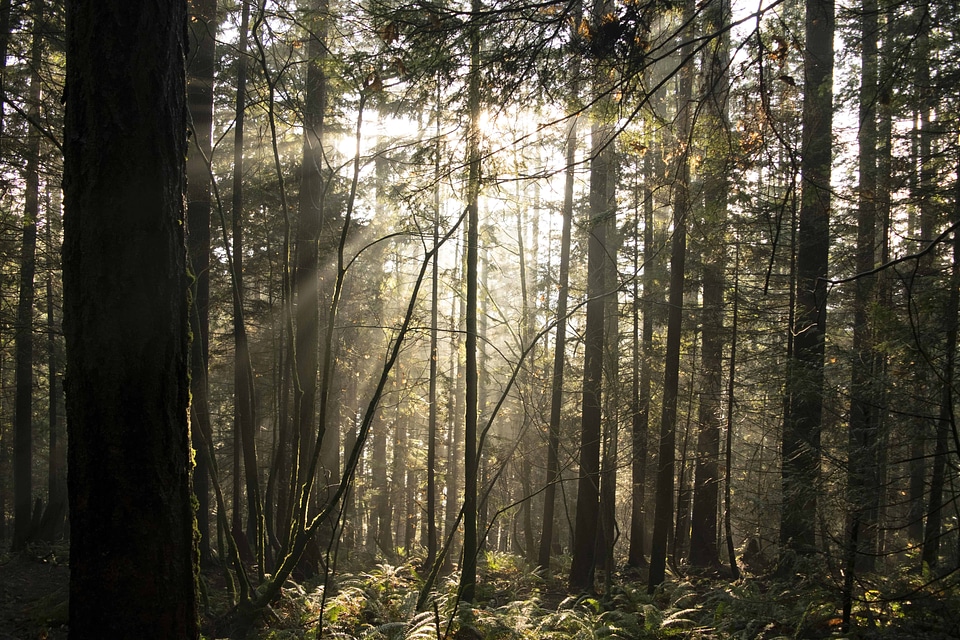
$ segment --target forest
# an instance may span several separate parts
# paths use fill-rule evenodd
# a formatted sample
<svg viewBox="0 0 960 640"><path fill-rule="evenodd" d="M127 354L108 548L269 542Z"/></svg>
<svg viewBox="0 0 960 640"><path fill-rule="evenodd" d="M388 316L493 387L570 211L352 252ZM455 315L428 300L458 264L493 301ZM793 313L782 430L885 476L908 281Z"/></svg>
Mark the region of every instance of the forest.
<svg viewBox="0 0 960 640"><path fill-rule="evenodd" d="M175 0L0 0L0 638L564 638L960 638L960 437L955 363L960 313L960 14L945 0Z"/></svg>

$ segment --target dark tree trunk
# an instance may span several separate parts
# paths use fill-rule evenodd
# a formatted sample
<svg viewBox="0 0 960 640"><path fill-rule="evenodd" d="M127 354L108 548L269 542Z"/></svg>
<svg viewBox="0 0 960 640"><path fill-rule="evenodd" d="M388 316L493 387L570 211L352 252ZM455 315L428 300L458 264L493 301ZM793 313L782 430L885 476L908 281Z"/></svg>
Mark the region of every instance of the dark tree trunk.
<svg viewBox="0 0 960 640"><path fill-rule="evenodd" d="M643 224L643 301L637 300L636 278L634 292L634 376L632 406L632 434L633 450L632 473L633 494L631 504L631 526L628 565L635 567L646 567L645 547L646 535L646 495L647 461L649 454L649 425L651 382L651 362L653 347L653 316L655 284L652 265L655 258L654 241L654 204L653 199L654 151L650 150L645 156L643 165L644 183L642 190ZM642 322L638 328L637 314L642 312ZM640 257L635 256L635 265ZM654 144L651 136L649 144Z"/></svg>
<svg viewBox="0 0 960 640"><path fill-rule="evenodd" d="M480 167L481 159L479 146L480 90L480 55L481 37L477 25L470 32L470 67L468 85L469 128L468 135L467 231L465 275L466 287L465 379L464 458L464 496L463 513L464 527L459 594L464 601L470 603L475 598L477 564L479 551L478 526L478 486L479 465L477 449L479 406L478 346L479 224L478 204L480 187ZM481 8L481 0L472 0L472 9L476 14Z"/></svg>
<svg viewBox="0 0 960 640"><path fill-rule="evenodd" d="M256 415L254 379L244 318L244 300L243 263L244 257L243 234L244 213L243 204L243 155L247 65L246 54L250 6L249 1L244 0L241 17L237 88L235 108L234 166L232 208L233 215L232 224L231 271L233 307L233 331L235 352L234 369L234 499L232 523L232 533L245 557L252 560L256 552L259 570L263 572L261 514L255 435L256 431ZM245 481L247 508L246 533L243 529L240 484L241 477Z"/></svg>
<svg viewBox="0 0 960 640"><path fill-rule="evenodd" d="M437 253L432 256L431 273L430 316L430 357L428 391L428 427L426 497L426 538L427 558L425 564L426 571L432 570L437 555L438 539L437 516L437 452L438 430L439 318L439 290L441 285L439 270L439 257ZM436 137L434 149L434 177L436 181L434 192L433 248L435 252L439 249L441 214L441 153L440 120L441 114L439 81L440 77L438 73L437 102L435 114Z"/></svg>
<svg viewBox="0 0 960 640"><path fill-rule="evenodd" d="M67 407L69 438L69 491L71 520L70 633L72 638L198 638L196 553L190 480L191 460L188 422L188 308L184 234L185 157L187 152L184 56L186 49L186 2L134 3L123 0L67 3L67 68L65 154L64 328L67 351Z"/></svg>
<svg viewBox="0 0 960 640"><path fill-rule="evenodd" d="M856 571L861 570L870 571L875 567L879 494L877 435L877 413L875 357L873 346L873 325L870 316L874 298L876 276L869 272L874 268L876 253L877 123L878 67L878 3L874 0L863 0L861 15L861 74L858 139L859 161L856 267L859 276L854 283L853 355L851 364L850 407L848 438L848 512L846 524L846 550L842 606L842 623L845 631L849 631Z"/></svg>
<svg viewBox="0 0 960 640"><path fill-rule="evenodd" d="M921 561L923 565L933 568L938 566L943 526L945 502L943 498L947 479L947 465L951 433L956 444L957 433L952 427L954 412L954 394L953 390L955 362L958 334L958 313L960 309L960 233L954 231L949 295L945 311L946 338L944 348L944 365L940 375L941 393L940 409L936 427L936 437L929 499L927 507ZM960 213L960 180L955 188L954 213Z"/></svg>
<svg viewBox="0 0 960 640"><path fill-rule="evenodd" d="M793 329L794 341L786 394L790 399L784 418L782 442L782 488L783 494L780 535L781 553L794 552L803 555L814 553L816 546L817 495L820 472L820 453L824 368L824 336L826 324L826 281L829 246L830 184L832 149L832 100L834 12L834 0L810 0L806 3L804 64L805 68L801 160L802 189L799 215L796 290L796 315Z"/></svg>
<svg viewBox="0 0 960 640"><path fill-rule="evenodd" d="M566 142L566 162L562 227L561 236L557 314L557 323L551 387L551 406L548 433L548 449L541 538L539 543L538 564L544 572L549 570L552 544L554 539L556 492L560 478L559 455L565 360L570 253L577 132L577 119L573 119L568 130Z"/></svg>
<svg viewBox="0 0 960 640"><path fill-rule="evenodd" d="M292 280L292 292L296 302L296 329L290 339L295 339L295 347L292 352L295 360L294 411L300 446L298 486L303 487L306 481L305 475L311 468L312 446L316 440L317 419L316 414L319 365L319 264L321 231L323 222L325 196L323 139L326 102L326 81L323 65L326 49L324 39L325 17L320 15L321 1L314 0L310 3L311 37L308 42L307 80L304 110L304 127L299 200L299 213L295 245L295 267Z"/></svg>
<svg viewBox="0 0 960 640"><path fill-rule="evenodd" d="M2 136L4 129L4 104L6 101L6 65L9 43L11 27L11 16L12 0L0 0L0 136Z"/></svg>
<svg viewBox="0 0 960 640"><path fill-rule="evenodd" d="M604 217L612 208L608 198L608 177L611 170L612 138L611 126L601 123L603 107L598 105L595 120L591 127L591 153L587 252L587 287L586 320L584 332L584 364L581 401L581 423L579 453L579 476L577 484L576 517L569 585L571 591L593 592L596 563L595 556L600 513L600 464L605 300L603 296L606 281L606 231L608 226ZM604 94L608 84L599 61L594 69L594 94L598 97L599 105L610 105ZM609 0L597 0L591 10L593 20L599 23L611 8Z"/></svg>
<svg viewBox="0 0 960 640"><path fill-rule="evenodd" d="M739 281L740 265L740 248L738 238L735 246L732 315L730 341L730 354L726 393L727 394L724 475L724 493L723 514L724 534L728 559L733 579L739 579L740 571L737 565L732 523L732 507L733 431L735 402L739 323L739 307L740 285Z"/></svg>
<svg viewBox="0 0 960 640"><path fill-rule="evenodd" d="M603 169L606 174L603 223L607 227L603 234L605 239L604 264L604 336L603 377L607 381L602 397L603 405L601 469L600 474L600 516L597 540L597 568L603 569L607 590L615 569L614 546L618 534L616 520L616 495L619 442L619 426L620 387L618 383L620 367L619 299L616 293L619 288L616 266L617 254L622 242L616 227L616 145L612 141L603 149L604 163ZM609 138L609 132L605 132L605 137Z"/></svg>
<svg viewBox="0 0 960 640"><path fill-rule="evenodd" d="M14 436L13 459L14 481L14 525L12 549L21 550L37 533L33 526L33 502L32 475L33 453L32 415L33 371L33 309L35 294L35 277L37 234L37 220L39 216L40 164L40 133L31 125L27 147L27 163L24 178L24 205L20 265L19 291L15 332L16 383L14 407ZM39 73L42 60L41 22L43 18L43 0L33 0L32 12L33 26L33 39L31 49L30 114L34 119L40 113L41 81Z"/></svg>
<svg viewBox="0 0 960 640"><path fill-rule="evenodd" d="M729 131L727 113L728 109L729 81L727 70L729 63L729 3L724 0L714 0L707 5L704 18L707 33L722 33L706 52L705 73L705 95L707 124L713 135L708 139L705 154L704 198L703 283L701 378L695 480L691 526L690 563L695 566L711 567L720 565L718 545L719 462L723 388L722 373L725 338L724 323L724 297L729 159L725 142Z"/></svg>
<svg viewBox="0 0 960 640"><path fill-rule="evenodd" d="M463 439L465 411L462 404L465 398L465 382L463 366L459 356L466 314L466 301L464 296L456 296L453 301L450 316L450 330L453 336L450 351L450 371L454 379L451 385L449 396L450 427L447 440L448 451L447 482L447 506L445 514L445 524L449 540L443 565L444 570L450 570L457 551L458 524L460 497L460 472L461 448ZM465 261L466 257L464 252L460 261L460 277L455 276L453 281L459 281L465 271Z"/></svg>
<svg viewBox="0 0 960 640"><path fill-rule="evenodd" d="M664 581L667 561L667 549L674 509L674 497L677 405L679 386L679 367L682 326L687 224L690 172L689 155L684 149L679 160L680 164L674 189L673 231L671 253L668 321L657 474L656 497L648 587L651 592ZM692 65L688 61L680 70L677 119L678 123L677 139L680 145L686 146L690 123L689 102L692 96ZM683 36L682 59L689 60L692 47L693 2L685 0L683 22L688 25Z"/></svg>
<svg viewBox="0 0 960 640"><path fill-rule="evenodd" d="M216 0L192 0L190 10L190 53L187 66L188 80L188 105L191 121L192 144L188 150L187 167L188 190L187 197L187 235L189 267L193 276L192 286L191 333L191 418L197 426L192 429L193 448L199 452L207 449L201 434L211 432L207 379L209 352L210 251L211 245L210 224L211 202L209 161L211 154L214 67L216 24ZM193 478L194 490L198 501L197 512L200 554L203 564L211 560L209 469L208 456L197 455Z"/></svg>
<svg viewBox="0 0 960 640"><path fill-rule="evenodd" d="M576 591L592 591L596 565L595 550L599 522L602 385L604 338L605 234L607 227L603 219L607 206L607 176L609 156L603 152L606 130L595 123L592 132L593 159L591 163L590 210L588 249L586 321L584 336L585 361L582 388L579 459L580 467L577 489L576 514L573 555L569 581L570 589Z"/></svg>

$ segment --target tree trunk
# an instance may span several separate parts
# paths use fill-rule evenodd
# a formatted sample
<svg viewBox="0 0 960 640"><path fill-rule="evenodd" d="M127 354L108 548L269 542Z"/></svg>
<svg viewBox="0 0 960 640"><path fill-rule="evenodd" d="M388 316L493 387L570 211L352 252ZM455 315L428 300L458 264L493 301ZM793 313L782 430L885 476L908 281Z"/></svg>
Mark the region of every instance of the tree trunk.
<svg viewBox="0 0 960 640"><path fill-rule="evenodd" d="M732 501L733 435L734 413L736 394L736 376L739 323L739 311L740 283L739 279L740 267L740 246L738 237L735 245L732 318L731 323L729 368L726 391L727 395L724 473L724 495L723 514L726 549L733 579L739 579L740 571L737 565L732 523Z"/></svg>
<svg viewBox="0 0 960 640"><path fill-rule="evenodd" d="M553 373L551 385L551 409L548 430L548 451L541 536L539 545L538 564L544 571L549 570L552 544L556 521L555 510L557 486L560 480L559 455L565 357L571 230L572 222L577 120L573 119L569 128L566 143L566 161L563 215L561 234L557 319L554 350Z"/></svg>
<svg viewBox="0 0 960 640"><path fill-rule="evenodd" d="M436 252L432 257L431 272L430 320L430 356L428 390L428 424L426 498L426 536L427 558L424 566L427 571L431 571L436 560L438 543L437 516L437 468L438 412L439 322L439 290L441 285L439 271L439 256ZM433 247L435 252L439 249L441 214L441 127L440 120L441 110L439 81L440 75L438 73L437 101L435 114L436 138L434 144L434 178L436 182L434 189Z"/></svg>
<svg viewBox="0 0 960 640"><path fill-rule="evenodd" d="M608 187L609 173L612 169L612 142L614 133L610 124L600 122L607 116L601 112L610 102L603 97L607 84L598 61L594 70L594 94L599 95L595 120L591 127L591 151L588 235L587 248L587 286L586 323L584 331L584 364L581 403L581 424L579 454L579 476L577 486L576 519L569 586L572 591L593 591L596 562L595 556L600 512L600 469L604 324L606 272L606 233L608 226L605 216L613 213ZM598 24L609 11L612 4L607 0L597 0L592 9L592 18Z"/></svg>
<svg viewBox="0 0 960 640"><path fill-rule="evenodd" d="M654 208L652 183L654 174L654 159L655 151L650 148L645 155L643 164L644 182L642 193L643 221L643 302L637 300L636 277L634 291L634 376L632 406L632 428L633 450L632 474L633 494L631 504L631 527L628 565L634 567L646 567L645 547L646 533L646 499L647 459L649 455L649 423L651 386L651 362L653 347L653 317L655 280L652 267L655 257L654 244ZM637 314L642 311L642 322L638 328ZM653 136L648 136L648 145L654 145ZM635 254L635 266L639 258Z"/></svg>
<svg viewBox="0 0 960 640"><path fill-rule="evenodd" d="M707 33L721 33L706 52L705 89L707 138L704 165L704 234L703 246L702 359L695 480L691 526L690 563L702 567L717 567L720 563L718 546L719 474L723 353L725 341L724 320L724 297L729 159L725 144L729 129L727 116L729 88L729 3L724 0L714 0L707 5L704 18Z"/></svg>
<svg viewBox="0 0 960 640"><path fill-rule="evenodd" d="M255 436L257 423L255 401L254 380L244 319L243 244L243 156L247 61L246 56L250 5L248 0L244 0L241 17L237 89L235 110L234 167L232 208L233 214L232 225L231 270L233 301L233 332L235 353L234 368L234 487L233 534L247 559L257 559L260 571L264 571L262 553L261 502L260 498ZM242 524L239 484L241 476L246 481L247 523L245 533Z"/></svg>
<svg viewBox="0 0 960 640"><path fill-rule="evenodd" d="M692 95L692 75L691 62L686 62L680 70L677 122L677 141L680 147L680 165L674 186L673 229L671 252L668 320L658 463L657 471L656 498L648 587L650 593L664 581L667 561L667 549L674 508L674 488L677 406L679 386L679 367L682 325L686 246L686 232L688 209L690 169L687 146L690 127L690 112L689 105ZM685 0L683 20L687 26L682 37L684 41L680 55L682 60L689 60L692 47L693 2Z"/></svg>
<svg viewBox="0 0 960 640"><path fill-rule="evenodd" d="M480 77L481 66L479 26L474 24L470 30L470 66L468 84L469 129L467 135L468 153L466 271L465 397L464 464L464 497L463 512L464 528L459 593L463 601L471 603L475 598L477 564L479 549L478 530L478 480L479 470L477 444L477 434L479 406L478 351L478 321L477 314L479 274L479 213L478 206L480 186ZM472 10L475 16L482 8L480 0L472 0Z"/></svg>
<svg viewBox="0 0 960 640"><path fill-rule="evenodd" d="M324 225L324 206L325 198L323 137L326 102L326 80L323 62L326 53L325 32L326 19L321 14L321 0L312 0L307 8L311 25L308 46L307 78L304 110L303 143L300 178L299 212L295 246L295 265L292 281L292 292L296 302L296 327L290 339L295 341L293 355L296 374L294 389L294 412L299 443L299 469L298 486L302 487L306 481L304 475L311 468L312 446L316 439L316 401L319 367L319 264L321 231Z"/></svg>
<svg viewBox="0 0 960 640"><path fill-rule="evenodd" d="M834 11L834 0L808 0L806 5L804 66L805 73L802 126L801 170L802 189L799 216L796 291L797 310L793 330L795 337L786 394L791 399L784 417L781 458L782 509L780 535L781 553L812 554L816 548L816 520L820 470L820 453L824 368L824 336L826 324L826 281L829 246L830 186L832 148L832 102Z"/></svg>
<svg viewBox="0 0 960 640"><path fill-rule="evenodd" d="M20 265L20 283L17 310L17 319L14 338L16 358L16 383L14 409L14 438L13 459L14 481L14 527L12 547L15 551L23 548L36 534L32 522L33 499L32 476L33 452L32 416L33 370L33 309L35 294L35 262L37 239L37 221L39 216L40 164L40 133L31 125L27 147L27 164L24 176L24 205ZM40 113L41 81L39 73L42 60L41 23L44 13L43 0L33 0L32 9L33 31L31 51L31 74L29 94L29 114L34 119Z"/></svg>
<svg viewBox="0 0 960 640"><path fill-rule="evenodd" d="M601 399L604 341L604 307L606 226L604 218L609 206L607 185L610 157L603 149L609 140L609 129L595 123L592 128L592 153L590 187L590 211L588 248L586 322L584 337L584 349L585 355L581 407L581 432L579 452L579 478L577 486L576 517L573 554L569 583L570 589L577 591L592 591L596 565L595 550L599 521L601 426Z"/></svg>
<svg viewBox="0 0 960 640"><path fill-rule="evenodd" d="M56 541L63 535L67 512L66 463L66 443L60 417L62 390L60 371L61 364L60 343L60 324L57 317L57 310L60 306L56 292L54 276L59 267L59 248L55 246L54 224L59 230L61 202L59 188L51 190L48 184L46 208L47 216L45 227L45 237L47 261L46 290L46 300L48 360L48 431L49 435L48 498L38 534L38 538L51 542Z"/></svg>
<svg viewBox="0 0 960 640"><path fill-rule="evenodd" d="M187 234L189 267L193 276L192 288L191 331L193 336L191 344L191 420L198 426L192 430L193 448L199 452L205 449L201 434L211 432L207 377L209 356L210 255L211 245L210 218L211 211L210 170L214 74L216 23L216 0L192 0L190 9L191 19L189 23L190 53L187 64L188 84L188 100L193 145L188 149L187 166L188 191L187 196ZM194 490L198 501L197 514L201 563L211 562L209 467L206 455L197 455L193 477Z"/></svg>
<svg viewBox="0 0 960 640"><path fill-rule="evenodd" d="M921 559L922 564L931 568L938 567L943 523L943 510L946 505L943 498L947 475L948 451L954 413L954 398L953 387L958 328L958 314L960 310L960 233L954 230L949 296L944 315L946 327L943 370L939 377L941 386L941 403L936 428L936 438L929 499L927 508ZM954 203L954 214L960 213L960 179L955 186ZM957 437L955 429L952 436ZM960 170L960 161L956 166Z"/></svg>
<svg viewBox="0 0 960 640"><path fill-rule="evenodd" d="M72 638L198 638L194 521L190 481L191 459L188 420L188 303L183 230L186 142L184 54L186 50L186 2L131 3L126 0L67 3L67 68L65 154L64 328L67 351L67 407L69 438L69 484L71 521L70 632Z"/></svg>
<svg viewBox="0 0 960 640"><path fill-rule="evenodd" d="M875 567L879 492L876 407L880 406L875 396L875 357L873 343L873 325L870 316L874 298L876 276L870 272L875 264L876 246L877 126L878 65L877 42L879 36L876 0L866 0L862 3L861 20L861 75L858 136L859 174L857 228L856 270L859 275L854 284L853 360L851 364L850 407L848 442L848 512L846 526L846 551L843 594L843 625L845 631L849 630L855 575L858 570L870 571Z"/></svg>
<svg viewBox="0 0 960 640"><path fill-rule="evenodd" d="M605 158L606 188L603 224L607 227L604 233L605 240L604 283L604 335L603 376L606 381L602 412L603 418L600 481L600 516L597 540L597 567L603 569L607 592L615 569L614 546L617 537L616 502L617 471L619 455L620 390L619 379L620 350L618 280L616 266L617 254L622 243L616 224L616 145L612 142L602 151Z"/></svg>

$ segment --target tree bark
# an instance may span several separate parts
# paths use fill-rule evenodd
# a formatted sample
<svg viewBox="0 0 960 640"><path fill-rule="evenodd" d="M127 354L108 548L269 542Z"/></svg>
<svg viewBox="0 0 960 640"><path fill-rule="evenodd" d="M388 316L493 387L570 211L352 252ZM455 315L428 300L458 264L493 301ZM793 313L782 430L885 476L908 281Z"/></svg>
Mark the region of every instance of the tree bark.
<svg viewBox="0 0 960 640"><path fill-rule="evenodd" d="M466 267L465 273L466 287L465 379L464 462L464 498L463 513L464 527L459 594L464 601L470 603L475 598L477 564L479 549L478 530L478 485L479 466L477 446L479 402L478 355L478 335L479 233L480 149L480 50L481 38L478 25L474 24L470 31L470 66L468 82L468 109L469 113L468 146L467 216ZM472 0L472 11L476 17L482 7L480 0Z"/></svg>
<svg viewBox="0 0 960 640"><path fill-rule="evenodd" d="M39 216L40 164L40 133L32 125L28 137L26 170L24 176L24 205L20 263L19 291L15 332L16 384L15 392L13 465L14 475L14 525L12 550L21 550L36 534L33 524L33 499L32 476L33 454L32 412L33 376L33 309L35 294L34 280L36 263L37 221ZM39 73L42 57L41 23L44 13L43 0L33 0L32 8L33 30L31 50L31 76L29 94L29 113L34 119L40 113L41 81Z"/></svg>
<svg viewBox="0 0 960 640"><path fill-rule="evenodd" d="M729 78L727 71L729 63L729 4L724 0L714 0L707 5L704 18L707 33L720 33L705 54L705 103L707 136L704 165L704 214L703 277L701 377L695 480L691 526L690 563L700 567L717 567L720 563L718 544L719 474L723 353L726 333L724 329L724 296L729 159L727 151Z"/></svg>
<svg viewBox="0 0 960 640"><path fill-rule="evenodd" d="M188 310L184 234L186 119L184 57L186 46L186 2L131 3L126 0L92 2L67 2L67 68L65 154L64 327L67 351L67 403L69 438L69 488L71 521L70 632L72 638L198 638L194 525L190 481L191 460L188 420Z"/></svg>
<svg viewBox="0 0 960 640"><path fill-rule="evenodd" d="M609 157L603 152L606 129L595 123L592 129L592 151L590 195L590 211L588 248L586 322L584 337L585 356L581 404L581 428L579 452L580 471L577 487L576 514L573 555L569 581L570 590L592 591L596 564L595 551L599 520L601 425L601 399L604 340L604 305L606 226L603 219L608 205L606 184Z"/></svg>
<svg viewBox="0 0 960 640"><path fill-rule="evenodd" d="M816 549L816 521L820 460L824 367L824 336L826 325L826 281L829 246L830 184L832 149L832 100L834 12L834 0L809 0L806 5L804 62L805 72L802 124L801 171L802 190L799 215L796 290L797 311L792 331L795 337L786 394L791 399L784 417L781 457L782 506L780 535L781 553L812 554Z"/></svg>
<svg viewBox="0 0 960 640"><path fill-rule="evenodd" d="M842 594L842 624L845 632L849 630L853 603L853 590L857 571L871 571L875 567L879 494L877 434L879 404L875 396L876 357L873 346L873 323L870 316L874 301L876 276L871 273L875 263L876 251L877 126L878 66L878 4L876 0L863 0L861 14L861 75L858 136L859 172L857 226L856 271L860 275L854 283L853 357L851 365L850 408L847 452L848 478L847 490L848 508L845 537L845 567Z"/></svg>
<svg viewBox="0 0 960 640"><path fill-rule="evenodd" d="M667 561L667 549L674 508L677 404L679 387L679 367L682 325L686 250L686 242L690 173L689 154L687 148L691 117L689 105L692 95L692 64L688 62L680 69L677 122L677 142L679 146L680 162L674 186L673 225L671 252L668 320L658 463L657 472L656 497L648 587L650 593L664 581ZM681 49L681 59L689 61L692 45L693 2L686 0L682 19L688 26L683 35L684 44Z"/></svg>
<svg viewBox="0 0 960 640"><path fill-rule="evenodd" d="M541 538L539 543L538 564L544 572L549 570L556 518L555 511L557 486L560 480L559 454L565 361L570 252L577 135L577 118L570 123L565 144L566 163L561 235L557 313L557 324L554 348L553 373L551 384L551 406L548 430L548 451Z"/></svg>

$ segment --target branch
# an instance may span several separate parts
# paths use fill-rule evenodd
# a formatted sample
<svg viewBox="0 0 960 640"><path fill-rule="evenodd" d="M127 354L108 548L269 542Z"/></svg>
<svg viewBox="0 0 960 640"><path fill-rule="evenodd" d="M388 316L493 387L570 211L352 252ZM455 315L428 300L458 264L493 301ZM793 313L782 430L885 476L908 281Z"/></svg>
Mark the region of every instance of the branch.
<svg viewBox="0 0 960 640"><path fill-rule="evenodd" d="M915 253L905 255L882 264L870 270L853 275L845 278L835 279L823 279L827 284L834 285L845 284L877 273L907 261L916 260L931 252L937 245L945 241L946 238L960 226L960 221L956 221L949 226L944 230L925 248Z"/></svg>

